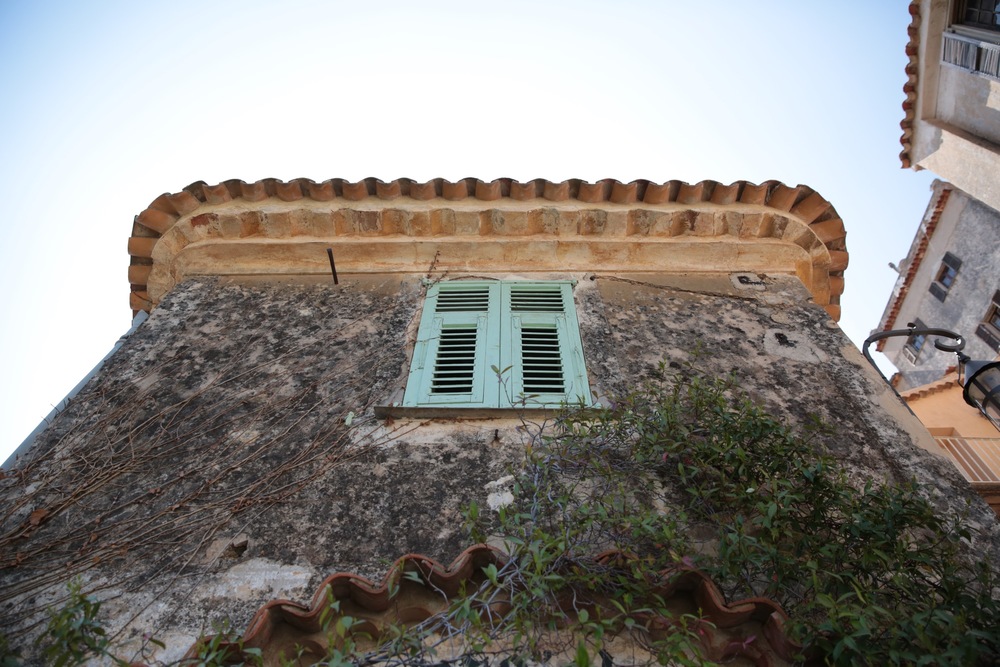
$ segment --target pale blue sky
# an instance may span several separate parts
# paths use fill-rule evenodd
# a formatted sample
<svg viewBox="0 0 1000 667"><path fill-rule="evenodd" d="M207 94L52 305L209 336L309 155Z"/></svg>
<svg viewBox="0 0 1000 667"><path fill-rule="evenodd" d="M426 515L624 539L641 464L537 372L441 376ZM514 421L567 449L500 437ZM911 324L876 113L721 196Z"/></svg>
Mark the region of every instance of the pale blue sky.
<svg viewBox="0 0 1000 667"><path fill-rule="evenodd" d="M0 223L2 393L0 397L0 459L16 447L46 413L104 355L129 325L126 243L133 217L158 195L198 181L310 178L547 178L762 181L808 184L832 202L845 221L851 257L841 325L857 344L876 326L896 276L886 265L903 257L929 198L930 174L901 170L898 159L908 3L862 0L826 4L785 1L504 3L436 2L71 2L0 0L0 125L3 131L0 189L9 209Z"/></svg>

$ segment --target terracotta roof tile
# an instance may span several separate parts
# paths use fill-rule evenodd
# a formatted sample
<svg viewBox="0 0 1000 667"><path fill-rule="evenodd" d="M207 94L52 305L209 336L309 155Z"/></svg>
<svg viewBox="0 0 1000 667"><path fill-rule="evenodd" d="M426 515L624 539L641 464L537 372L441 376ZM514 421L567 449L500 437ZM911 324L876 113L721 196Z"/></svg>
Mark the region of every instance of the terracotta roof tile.
<svg viewBox="0 0 1000 667"><path fill-rule="evenodd" d="M232 195L225 184L219 184L215 186L204 186L203 189L206 199L206 203L213 204L218 204L231 201Z"/></svg>
<svg viewBox="0 0 1000 667"><path fill-rule="evenodd" d="M152 251L158 239L150 237L138 237L134 236L128 239L128 252L132 257L149 258L152 256Z"/></svg>
<svg viewBox="0 0 1000 667"><path fill-rule="evenodd" d="M908 168L912 166L910 157L911 143L917 98L919 65L920 29L921 18L920 9L920 0L911 0L908 9L912 18L907 30L909 39L905 48L905 52L909 60L904 70L907 76L907 80L903 87L905 99L902 105L904 117L900 124L902 131L900 142L903 148L899 155L903 168Z"/></svg>
<svg viewBox="0 0 1000 667"><path fill-rule="evenodd" d="M265 665L276 664L280 654L298 644L319 653L325 650L324 622L336 622L338 615L349 615L360 622L359 630L376 637L392 624L421 622L446 609L452 599L484 581L483 568L491 564L501 568L507 557L495 548L480 544L467 548L448 567L426 556L411 554L398 559L384 579L377 583L351 573L339 573L326 577L307 606L282 599L268 602L255 613L242 637L243 648L261 649ZM705 654L710 660L721 662L742 658L758 665L791 664L803 648L788 637L784 629L787 617L778 604L766 599L754 598L728 603L706 574L681 564L676 569L662 571L659 579L650 583L650 597L656 596L669 608L699 613L707 623L700 628ZM673 620L668 617L648 617L649 624L669 632ZM606 563L625 558L619 551L599 555L596 561ZM492 607L500 614L507 612L506 602L499 600ZM239 657L238 645L234 643L226 647L232 657ZM195 657L199 647L198 643L189 650L187 658ZM339 611L332 611L331 601L339 602Z"/></svg>
<svg viewBox="0 0 1000 667"><path fill-rule="evenodd" d="M679 181L670 181L663 184L656 184L652 183L648 184L643 195L643 202L651 205L660 204L675 200L680 187Z"/></svg>
<svg viewBox="0 0 1000 667"><path fill-rule="evenodd" d="M800 189L798 188L792 188L779 183L773 189L768 200L768 206L785 211L791 211L797 199Z"/></svg>
<svg viewBox="0 0 1000 667"><path fill-rule="evenodd" d="M264 180L249 184L240 181L241 188L240 189L242 198L248 201L261 201L267 198L268 195L266 189Z"/></svg>
<svg viewBox="0 0 1000 667"><path fill-rule="evenodd" d="M837 218L833 218L825 221L810 224L810 228L822 242L826 244L833 241L845 238L846 233L842 219Z"/></svg>
<svg viewBox="0 0 1000 667"><path fill-rule="evenodd" d="M638 199L638 192L639 184L636 182L625 184L615 181L612 185L612 189L610 197L610 201L615 203L628 204L635 203Z"/></svg>
<svg viewBox="0 0 1000 667"><path fill-rule="evenodd" d="M907 401L926 397L959 385L959 377L956 371L945 375L936 381L901 392L900 397Z"/></svg>
<svg viewBox="0 0 1000 667"><path fill-rule="evenodd" d="M135 264L128 267L128 278L130 285L146 285L152 266L150 265Z"/></svg>
<svg viewBox="0 0 1000 667"><path fill-rule="evenodd" d="M160 234L164 233L177 221L177 216L171 214L164 211L153 208L147 208L140 213L137 217L138 222L148 228Z"/></svg>
<svg viewBox="0 0 1000 667"><path fill-rule="evenodd" d="M303 190L299 182L295 181L285 182L278 181L275 185L276 196L283 201L294 201L303 198Z"/></svg>
<svg viewBox="0 0 1000 667"><path fill-rule="evenodd" d="M824 199L819 193L813 192L794 205L791 212L802 218L804 222L811 223L816 220L826 211L831 207L831 204Z"/></svg>
<svg viewBox="0 0 1000 667"><path fill-rule="evenodd" d="M768 194L768 183L757 185L747 183L743 188L740 199L741 203L762 205L766 202Z"/></svg>
<svg viewBox="0 0 1000 667"><path fill-rule="evenodd" d="M718 204L731 204L736 201L739 194L739 184L735 184L727 185L717 184L713 190L711 198L711 202Z"/></svg>
<svg viewBox="0 0 1000 667"><path fill-rule="evenodd" d="M707 189L705 181L694 184L681 184L679 191L676 197L676 201L680 203L688 204L701 202L706 200L706 195Z"/></svg>
<svg viewBox="0 0 1000 667"><path fill-rule="evenodd" d="M845 251L830 251L831 261L831 265L830 267L831 271L842 272L847 268L849 261L849 254Z"/></svg>

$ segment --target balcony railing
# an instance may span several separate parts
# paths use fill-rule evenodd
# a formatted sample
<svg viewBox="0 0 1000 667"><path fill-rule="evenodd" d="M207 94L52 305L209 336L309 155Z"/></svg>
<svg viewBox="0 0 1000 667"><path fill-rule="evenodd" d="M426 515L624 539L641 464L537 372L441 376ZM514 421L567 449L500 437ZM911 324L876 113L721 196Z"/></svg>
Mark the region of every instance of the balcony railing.
<svg viewBox="0 0 1000 667"><path fill-rule="evenodd" d="M1000 438L969 438L954 436L937 436L936 441L952 455L960 471L974 486L978 484L993 484L1000 483Z"/></svg>
<svg viewBox="0 0 1000 667"><path fill-rule="evenodd" d="M1000 78L1000 45L954 33L944 33L943 38L941 61L946 63L995 78Z"/></svg>

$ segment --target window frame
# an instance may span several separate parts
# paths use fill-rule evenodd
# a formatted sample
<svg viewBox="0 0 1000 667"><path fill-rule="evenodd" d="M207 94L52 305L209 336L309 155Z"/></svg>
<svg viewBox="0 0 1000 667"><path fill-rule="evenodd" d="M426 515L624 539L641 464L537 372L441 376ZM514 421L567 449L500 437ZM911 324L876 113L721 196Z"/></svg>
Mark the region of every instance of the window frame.
<svg viewBox="0 0 1000 667"><path fill-rule="evenodd" d="M957 277L962 264L961 260L950 252L946 252L932 282L929 287L931 294L941 301L944 302Z"/></svg>
<svg viewBox="0 0 1000 667"><path fill-rule="evenodd" d="M973 22L965 23L966 2L958 2L954 8L951 24L942 35L940 63L994 79L1000 79L1000 26L986 28L984 24Z"/></svg>
<svg viewBox="0 0 1000 667"><path fill-rule="evenodd" d="M993 296L989 305L983 317L975 331L976 335L995 351L1000 353L1000 290L997 290Z"/></svg>
<svg viewBox="0 0 1000 667"><path fill-rule="evenodd" d="M979 7L969 8L970 1L977 4L983 0L962 0L959 2L955 3L953 24L969 29L977 30L995 34L1000 38L1000 9L994 1L994 9L986 9ZM994 22L986 23L976 20L971 21L967 19L967 12L972 11L981 13L992 14L997 17Z"/></svg>
<svg viewBox="0 0 1000 667"><path fill-rule="evenodd" d="M908 336L903 347L903 351L905 355L911 363L915 363L921 351L926 343L927 336L922 334ZM928 327L919 319L915 319L913 325L915 329L924 329Z"/></svg>
<svg viewBox="0 0 1000 667"><path fill-rule="evenodd" d="M425 297L402 403L403 408L455 408L464 409L555 408L565 403L590 402L590 392L573 294L574 280L452 280L430 283ZM471 357L467 344L451 358L448 349L442 355L441 333L450 328L465 331L475 330L475 349ZM441 312L441 294L485 293L488 297L469 303L467 311ZM450 365L460 379L443 381ZM559 386L552 377L560 377L562 390L546 392L541 389ZM447 382L458 388L471 387L469 392L449 392ZM559 376L554 376L554 364L558 364ZM534 343L525 342L529 331Z"/></svg>

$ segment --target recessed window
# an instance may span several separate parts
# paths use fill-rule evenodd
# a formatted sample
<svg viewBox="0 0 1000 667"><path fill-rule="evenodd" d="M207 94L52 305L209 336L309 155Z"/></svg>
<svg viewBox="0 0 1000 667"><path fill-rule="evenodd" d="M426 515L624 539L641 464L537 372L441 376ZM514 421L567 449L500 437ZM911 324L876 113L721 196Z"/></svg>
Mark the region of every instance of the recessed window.
<svg viewBox="0 0 1000 667"><path fill-rule="evenodd" d="M946 253L938 270L935 276L935 280L931 284L929 290L935 297L941 301L945 300L949 291L954 283L962 263L956 256L949 252Z"/></svg>
<svg viewBox="0 0 1000 667"><path fill-rule="evenodd" d="M994 303L986 317L986 323L995 329L1000 330L1000 304Z"/></svg>
<svg viewBox="0 0 1000 667"><path fill-rule="evenodd" d="M589 391L572 291L572 283L567 281L524 282L518 281L452 281L434 284L428 289L403 402L404 406L474 407L497 408L518 407L554 407L563 403L589 400Z"/></svg>
<svg viewBox="0 0 1000 667"><path fill-rule="evenodd" d="M1000 2L996 0L965 0L956 10L954 24L943 34L941 62L994 78L1000 78Z"/></svg>
<svg viewBox="0 0 1000 667"><path fill-rule="evenodd" d="M959 19L962 24L995 31L1000 31L1000 3L996 0L965 0L961 9Z"/></svg>
<svg viewBox="0 0 1000 667"><path fill-rule="evenodd" d="M990 304L981 322L976 330L976 335L985 342L995 351L1000 351L1000 290L997 290L993 296Z"/></svg>
<svg viewBox="0 0 1000 667"><path fill-rule="evenodd" d="M916 359L926 342L926 335L922 334L917 334L907 338L903 350L905 355L911 362L915 362ZM927 327L921 320L917 319L912 325L917 329L923 329Z"/></svg>

